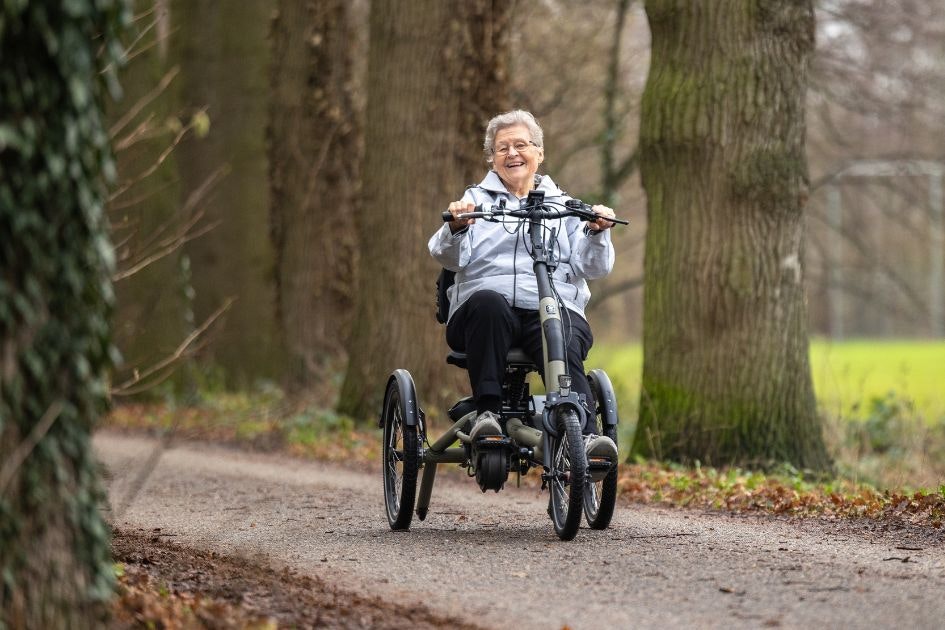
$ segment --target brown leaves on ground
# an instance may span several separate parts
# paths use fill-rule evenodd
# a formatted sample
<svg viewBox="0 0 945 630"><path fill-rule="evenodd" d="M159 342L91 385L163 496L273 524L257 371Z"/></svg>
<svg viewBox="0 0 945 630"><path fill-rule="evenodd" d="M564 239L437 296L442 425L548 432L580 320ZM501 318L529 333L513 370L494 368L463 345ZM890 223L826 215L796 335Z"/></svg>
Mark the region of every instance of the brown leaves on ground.
<svg viewBox="0 0 945 630"><path fill-rule="evenodd" d="M197 593L176 590L170 591L165 583L153 577L143 567L131 566L123 569L119 579L118 595L112 606L112 628L162 628L168 630L186 630L204 628L277 628L273 619L261 617L239 606Z"/></svg>
<svg viewBox="0 0 945 630"><path fill-rule="evenodd" d="M298 628L358 628L401 629L405 624L418 629L451 628L474 630L478 627L454 618L440 615L420 606L344 591L316 577L301 575L287 569L277 570L268 564L185 547L161 540L161 535L154 532L127 532L118 530L113 536L113 552L119 567L119 595L114 602L112 628L151 628L171 630L248 628L253 629Z"/></svg>
<svg viewBox="0 0 945 630"><path fill-rule="evenodd" d="M156 628L168 630L267 628L277 628L277 622L274 618L237 598L227 597L202 585L215 581L211 574L216 568L203 562L207 554L199 552L193 557L171 550L155 536L116 531L112 540L118 578L117 597L113 600L111 628Z"/></svg>
<svg viewBox="0 0 945 630"><path fill-rule="evenodd" d="M864 518L905 521L915 525L940 528L945 517L945 485L937 492L919 491L912 493L882 493L869 486L841 480L830 483L808 483L799 476L787 477L733 469L721 470L700 467L686 468L650 463L621 466L617 493L632 502L713 509L741 513L751 512L800 516L823 516L841 518Z"/></svg>

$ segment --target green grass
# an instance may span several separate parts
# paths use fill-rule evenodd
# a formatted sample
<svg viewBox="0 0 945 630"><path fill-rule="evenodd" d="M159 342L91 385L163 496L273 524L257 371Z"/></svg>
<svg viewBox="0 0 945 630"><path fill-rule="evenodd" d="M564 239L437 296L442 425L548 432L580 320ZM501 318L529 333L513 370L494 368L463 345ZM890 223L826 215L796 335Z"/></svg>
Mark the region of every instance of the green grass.
<svg viewBox="0 0 945 630"><path fill-rule="evenodd" d="M929 423L945 420L945 342L855 340L842 342L818 341L812 344L810 358L818 400L827 415L846 418L865 418L869 412L870 402L890 397L911 403L916 414Z"/></svg>
<svg viewBox="0 0 945 630"><path fill-rule="evenodd" d="M811 345L810 358L816 394L821 407L828 416L851 419L863 419L870 414L872 401L892 398L909 403L916 414L929 423L938 422L945 418L945 341L889 341L863 340L836 342L815 339ZM601 367L607 371L617 391L622 417L631 421L635 418L642 370L642 346L637 343L595 347L586 363L588 367Z"/></svg>

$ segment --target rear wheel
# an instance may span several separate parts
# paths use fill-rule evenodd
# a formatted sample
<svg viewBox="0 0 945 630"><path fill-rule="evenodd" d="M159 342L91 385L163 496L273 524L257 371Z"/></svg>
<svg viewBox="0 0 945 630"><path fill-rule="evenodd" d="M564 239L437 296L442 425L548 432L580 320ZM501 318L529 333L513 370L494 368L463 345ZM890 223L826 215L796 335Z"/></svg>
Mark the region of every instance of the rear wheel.
<svg viewBox="0 0 945 630"><path fill-rule="evenodd" d="M419 444L416 413L415 396L412 390L412 379L407 375L406 380L392 378L386 391L383 413L383 437L382 460L385 503L388 520L392 530L409 530L415 500L419 459Z"/></svg>
<svg viewBox="0 0 945 630"><path fill-rule="evenodd" d="M556 533L561 540L570 540L574 538L579 528L582 516L583 489L585 485L586 461L578 416L573 410L566 410L558 414L557 423L558 437L550 440L552 459L552 467L550 473L550 513Z"/></svg>
<svg viewBox="0 0 945 630"><path fill-rule="evenodd" d="M595 481L588 476L584 492L584 511L589 527L593 529L605 529L610 524L614 512L617 492L618 468L616 463L603 479ZM616 399L609 378L603 370L594 370L587 376L596 400L595 419L596 425L593 432L611 438L617 445L617 434L616 425L608 424L606 419L611 417L615 421L617 417Z"/></svg>

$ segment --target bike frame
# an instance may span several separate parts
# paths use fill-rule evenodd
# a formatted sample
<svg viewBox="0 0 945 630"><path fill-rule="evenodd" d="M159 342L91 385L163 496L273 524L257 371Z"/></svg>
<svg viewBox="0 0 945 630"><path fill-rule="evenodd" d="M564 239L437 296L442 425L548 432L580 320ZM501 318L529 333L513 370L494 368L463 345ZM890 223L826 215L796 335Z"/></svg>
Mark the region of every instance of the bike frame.
<svg viewBox="0 0 945 630"><path fill-rule="evenodd" d="M551 229L550 247L544 240L544 214L543 209L544 193L540 191L531 191L528 196L525 209L528 213L528 232L532 246L533 269L536 277L539 296L539 316L541 324L544 367L544 378L547 394L542 415L543 423L543 465L547 473L550 468L550 450L547 443L549 436L557 437L557 415L566 407L572 408L576 413L583 428L586 418L586 412L578 394L571 390L571 379L567 367L567 351L560 309L563 308L553 290L552 277L558 261L554 259L555 230Z"/></svg>

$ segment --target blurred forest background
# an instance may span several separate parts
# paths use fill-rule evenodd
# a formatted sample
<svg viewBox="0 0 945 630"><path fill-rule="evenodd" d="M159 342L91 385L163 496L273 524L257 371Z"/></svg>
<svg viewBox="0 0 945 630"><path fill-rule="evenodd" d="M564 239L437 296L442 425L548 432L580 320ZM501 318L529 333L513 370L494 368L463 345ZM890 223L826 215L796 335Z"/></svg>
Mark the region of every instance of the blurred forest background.
<svg viewBox="0 0 945 630"><path fill-rule="evenodd" d="M546 171L574 196L609 203L633 225L614 234L619 260L614 274L594 284L589 314L599 346L634 342L641 337L646 200L639 181L637 144L641 98L649 68L650 36L642 3L629 0L466 2L456 11L435 0L370 11L366 0L309 3L284 0L137 0L130 61L121 76L126 95L109 113L120 179L107 204L119 260L115 338L125 360L114 380L119 400L134 396L196 397L202 390L278 387L332 407L342 391L342 409L356 417L375 412L385 373L401 365L414 371L423 398L445 397L462 381L441 368L446 348L433 317L435 266L426 253L426 237L439 227L439 212L487 170L480 152L484 122L511 106L531 110L546 129ZM820 0L816 3L817 39L807 103L807 146L811 183L807 216L806 283L811 334L831 338L942 338L945 334L945 235L942 186L945 91L945 16L935 0ZM407 143L413 151L404 162L385 161L384 147ZM380 336L404 351L392 357L373 341ZM366 232L376 241L369 251L357 236ZM345 376L348 355L358 357Z"/></svg>
<svg viewBox="0 0 945 630"><path fill-rule="evenodd" d="M0 222L5 234L0 326L4 352L0 424L0 598L13 627L66 625L48 620L93 619L71 602L108 598L114 580L89 434L109 398L115 403L103 426L155 430L162 436L137 483L143 483L174 435L265 446L327 459L378 460L376 421L388 374L408 368L432 423L466 386L465 373L445 366L446 343L434 316L436 265L425 248L447 205L486 173L481 140L485 123L498 112L518 107L533 112L545 127L545 171L574 196L611 205L632 227L612 232L619 257L614 274L594 284L588 313L597 341L588 365L608 369L621 404L620 445L626 454L687 464L728 465L788 472L796 489L808 473L833 474L893 487L945 485L945 224L943 198L945 99L945 15L938 0L815 0L806 1L682 2L619 0L136 0L129 15L120 1L7 2L0 14L2 48ZM105 207L115 255L115 310L111 310L110 249L101 220L102 176L110 181ZM121 85L125 97L109 103L104 131L99 103ZM843 352L845 367L830 369L830 354ZM109 343L109 314L120 363ZM115 81L124 43L127 62Z"/></svg>

